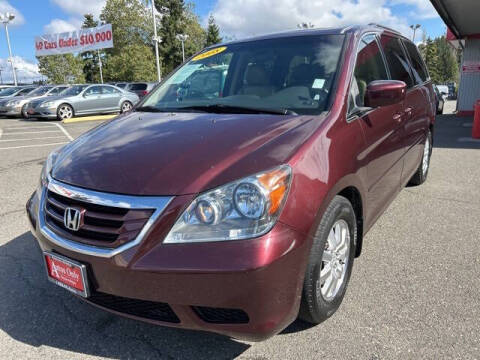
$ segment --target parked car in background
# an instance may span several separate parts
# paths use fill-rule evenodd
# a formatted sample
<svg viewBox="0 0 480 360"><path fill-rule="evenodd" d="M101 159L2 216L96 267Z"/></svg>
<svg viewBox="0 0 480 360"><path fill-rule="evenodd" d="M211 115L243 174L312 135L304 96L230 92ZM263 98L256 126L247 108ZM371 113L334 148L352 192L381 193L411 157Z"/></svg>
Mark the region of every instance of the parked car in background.
<svg viewBox="0 0 480 360"><path fill-rule="evenodd" d="M57 96L44 99L39 99L29 102L25 109L29 117L44 118L51 119L56 118L60 120L68 119L76 115L101 114L129 111L140 100L137 95L114 86L113 85L75 85L64 91Z"/></svg>
<svg viewBox="0 0 480 360"><path fill-rule="evenodd" d="M156 324L209 331L251 340L262 340L283 330L298 317L315 325L331 317L342 303L356 258L361 252L364 236L407 183L418 185L426 181L429 170L435 114L435 96L425 65L414 43L399 33L376 25L330 29L302 30L215 45L194 56L138 104L134 110L87 133L49 155L40 177L39 186L27 203L29 221L43 253L48 279L93 304L114 313ZM204 87L195 88L195 96L178 98L179 89L192 89L184 84L198 69L205 69ZM395 257L395 251L385 251L383 256ZM208 69L227 68L210 74ZM225 82L219 77L227 69ZM360 286L369 287L368 279Z"/></svg>
<svg viewBox="0 0 480 360"><path fill-rule="evenodd" d="M122 89L125 89L128 84L127 82L118 82L120 83L115 83L114 85Z"/></svg>
<svg viewBox="0 0 480 360"><path fill-rule="evenodd" d="M124 89L128 91L132 92L136 94L141 98L148 94L157 84L158 83L152 82L135 82L131 83L128 83L125 87Z"/></svg>
<svg viewBox="0 0 480 360"><path fill-rule="evenodd" d="M445 101L446 96L442 94L438 88L438 86L434 85L433 88L435 92L436 100L436 113L439 114L443 114L443 112Z"/></svg>
<svg viewBox="0 0 480 360"><path fill-rule="evenodd" d="M66 89L69 85L60 85L56 86L52 85L45 85L37 88L30 92L26 95L21 96L17 96L13 98L9 97L4 98L0 100L0 115L11 116L21 116L26 117L26 105L28 102L41 97L58 95L62 91Z"/></svg>
<svg viewBox="0 0 480 360"><path fill-rule="evenodd" d="M9 97L22 96L26 95L32 91L37 87L35 86L18 86L16 87L11 87L0 90L0 98L5 98Z"/></svg>
<svg viewBox="0 0 480 360"><path fill-rule="evenodd" d="M448 99L449 95L449 87L446 85L435 85L442 96L444 100Z"/></svg>

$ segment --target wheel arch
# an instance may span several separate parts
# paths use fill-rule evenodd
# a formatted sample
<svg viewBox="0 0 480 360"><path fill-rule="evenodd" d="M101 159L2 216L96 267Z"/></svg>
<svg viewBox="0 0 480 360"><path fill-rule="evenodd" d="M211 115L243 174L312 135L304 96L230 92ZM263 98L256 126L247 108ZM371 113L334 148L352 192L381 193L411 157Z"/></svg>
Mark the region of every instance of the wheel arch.
<svg viewBox="0 0 480 360"><path fill-rule="evenodd" d="M351 203L354 210L357 224L357 238L355 242L355 257L359 257L361 253L362 249L363 241L363 228L364 221L363 202L361 194L359 190L354 186L348 186L342 190L337 194L346 198Z"/></svg>

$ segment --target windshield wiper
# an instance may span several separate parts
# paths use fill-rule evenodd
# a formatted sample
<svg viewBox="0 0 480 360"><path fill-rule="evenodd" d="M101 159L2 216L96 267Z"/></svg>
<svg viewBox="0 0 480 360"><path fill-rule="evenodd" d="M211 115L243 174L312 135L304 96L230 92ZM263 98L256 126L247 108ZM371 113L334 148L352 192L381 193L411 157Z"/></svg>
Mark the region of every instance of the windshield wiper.
<svg viewBox="0 0 480 360"><path fill-rule="evenodd" d="M289 115L298 115L291 110L287 109L261 108L239 106L235 105L219 104L211 104L209 105L196 105L192 106L180 107L176 110L182 111L189 110L210 112L213 113L238 113L261 114Z"/></svg>
<svg viewBox="0 0 480 360"><path fill-rule="evenodd" d="M144 112L168 112L170 111L166 110L153 106L143 106L136 108L135 111Z"/></svg>

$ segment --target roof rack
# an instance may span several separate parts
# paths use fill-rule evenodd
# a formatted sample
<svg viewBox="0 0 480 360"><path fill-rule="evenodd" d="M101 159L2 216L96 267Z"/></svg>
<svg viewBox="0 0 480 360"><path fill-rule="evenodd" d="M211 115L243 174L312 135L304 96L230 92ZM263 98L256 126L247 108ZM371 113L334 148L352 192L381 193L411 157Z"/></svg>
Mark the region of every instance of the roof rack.
<svg viewBox="0 0 480 360"><path fill-rule="evenodd" d="M372 26L374 26L382 28L395 33L398 34L400 34L400 32L396 30L379 24L375 23L370 23L367 25Z"/></svg>

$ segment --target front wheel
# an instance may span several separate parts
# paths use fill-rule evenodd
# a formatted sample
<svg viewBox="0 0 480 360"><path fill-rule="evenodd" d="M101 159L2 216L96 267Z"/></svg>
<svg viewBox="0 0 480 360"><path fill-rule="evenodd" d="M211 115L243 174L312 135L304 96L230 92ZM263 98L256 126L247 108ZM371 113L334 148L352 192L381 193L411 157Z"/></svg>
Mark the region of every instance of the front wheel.
<svg viewBox="0 0 480 360"><path fill-rule="evenodd" d="M336 312L342 302L352 270L355 253L355 246L357 234L357 226L355 214L351 203L345 198L341 196L335 196L323 216L314 238L305 276L299 317L308 323L318 324L327 319Z"/></svg>
<svg viewBox="0 0 480 360"><path fill-rule="evenodd" d="M73 109L70 105L66 104L62 104L58 107L57 112L57 119L60 120L64 120L72 118L74 113L73 110Z"/></svg>
<svg viewBox="0 0 480 360"><path fill-rule="evenodd" d="M27 112L27 104L24 104L22 107L21 112L21 116L26 119L26 118L30 117L29 116Z"/></svg>
<svg viewBox="0 0 480 360"><path fill-rule="evenodd" d="M124 113L130 111L132 109L133 105L132 103L128 101L124 101L121 105L121 113Z"/></svg>

